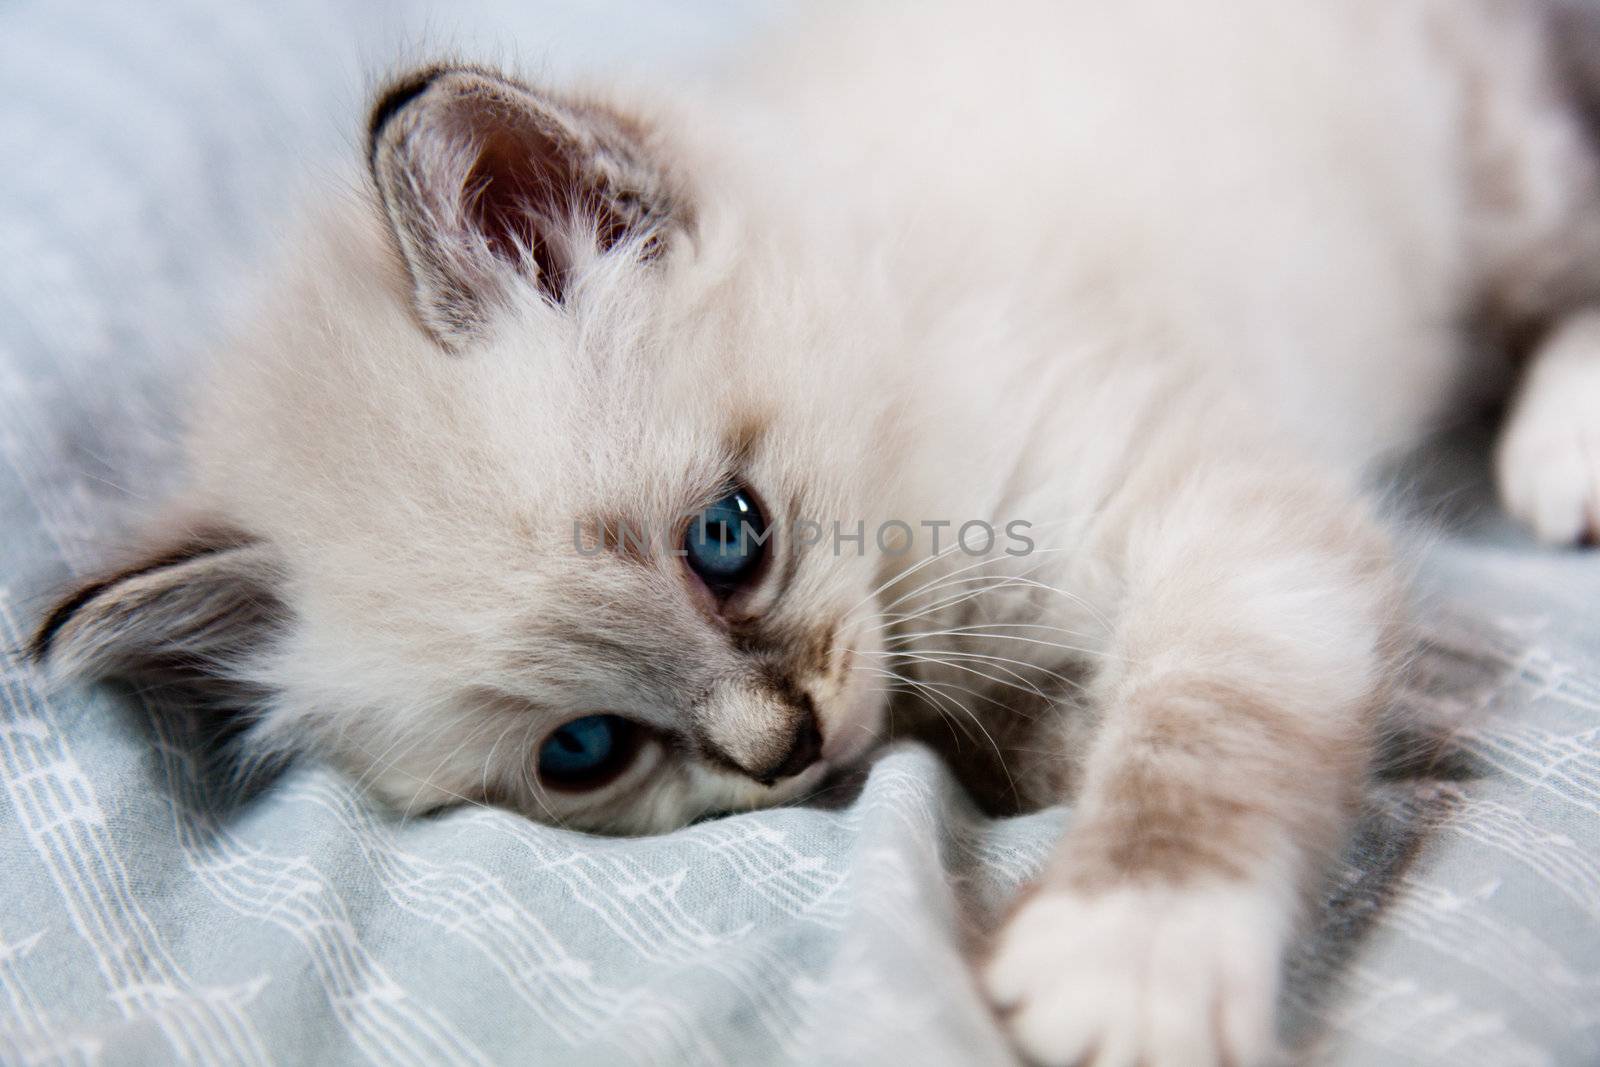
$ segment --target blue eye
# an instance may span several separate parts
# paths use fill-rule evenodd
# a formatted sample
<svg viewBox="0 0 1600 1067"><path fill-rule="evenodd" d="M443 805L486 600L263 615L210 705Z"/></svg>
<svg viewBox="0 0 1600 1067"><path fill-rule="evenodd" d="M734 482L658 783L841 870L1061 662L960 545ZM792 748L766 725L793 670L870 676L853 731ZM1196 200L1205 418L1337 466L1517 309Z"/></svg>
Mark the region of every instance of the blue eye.
<svg viewBox="0 0 1600 1067"><path fill-rule="evenodd" d="M572 720L551 733L540 748L538 759L538 773L546 784L560 788L593 788L610 780L631 761L634 746L629 722L616 715L598 714Z"/></svg>
<svg viewBox="0 0 1600 1067"><path fill-rule="evenodd" d="M696 516L685 535L684 548L689 565L715 593L724 594L731 592L754 574L764 555L768 529L766 518L750 494L737 488Z"/></svg>

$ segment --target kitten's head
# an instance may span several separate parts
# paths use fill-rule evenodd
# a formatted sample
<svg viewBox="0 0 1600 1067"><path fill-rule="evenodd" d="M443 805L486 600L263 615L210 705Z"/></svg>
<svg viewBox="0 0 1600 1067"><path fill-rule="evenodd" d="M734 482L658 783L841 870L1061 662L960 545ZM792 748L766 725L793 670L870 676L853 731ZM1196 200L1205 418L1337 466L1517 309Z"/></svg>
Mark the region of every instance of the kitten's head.
<svg viewBox="0 0 1600 1067"><path fill-rule="evenodd" d="M389 801L414 812L465 800L499 803L563 824L610 831L645 831L791 798L864 749L878 730L883 698L864 657L877 651L878 557L816 530L876 518L885 504L876 489L891 450L847 306L862 298L795 264L722 202L731 196L646 126L598 104L563 101L478 69L436 69L399 83L375 107L369 148L374 193L353 209L329 212L255 332L217 368L200 407L192 447L196 486L160 548L64 600L41 629L35 652L69 674L124 676L200 698L253 703L258 742L325 752Z"/></svg>

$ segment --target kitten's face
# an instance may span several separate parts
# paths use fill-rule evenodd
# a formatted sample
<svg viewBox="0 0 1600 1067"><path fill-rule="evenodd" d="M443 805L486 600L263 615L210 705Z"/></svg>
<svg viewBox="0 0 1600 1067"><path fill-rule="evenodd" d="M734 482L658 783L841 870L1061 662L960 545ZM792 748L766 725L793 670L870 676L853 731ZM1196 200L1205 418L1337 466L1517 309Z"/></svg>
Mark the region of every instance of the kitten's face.
<svg viewBox="0 0 1600 1067"><path fill-rule="evenodd" d="M662 829L708 813L777 803L815 788L827 767L852 758L876 733L880 689L861 667L877 646L874 560L803 543L795 521L858 513L853 489L837 476L850 462L811 411L778 408L766 362L704 355L710 345L765 343L706 306L665 316L637 300L651 280L638 277L510 324L495 338L408 380L396 369L341 386L334 423L364 426L360 433L307 431L282 461L322 483L296 503L308 544L289 551L299 590L291 601L299 621L269 674L283 679L284 709L312 728L352 771L403 809L423 809L465 798L502 803L563 824L614 831ZM642 312L632 328L599 338L618 300ZM409 454L401 469L373 443ZM323 722L299 716L304 708L327 709Z"/></svg>
<svg viewBox="0 0 1600 1067"><path fill-rule="evenodd" d="M314 255L270 326L220 376L197 432L200 506L228 529L67 602L41 634L41 650L83 670L135 674L175 662L223 670L269 694L258 736L294 748L310 742L397 806L413 812L465 800L504 804L561 825L633 833L798 797L871 744L883 714L883 693L865 659L879 651L876 554L808 544L814 524L872 518L873 419L833 393L853 364L843 347L782 295L740 279L650 158L642 134L605 112L550 102L488 74L435 72L387 97L374 119L373 167L392 242L407 270L390 278L359 224Z"/></svg>
<svg viewBox="0 0 1600 1067"><path fill-rule="evenodd" d="M395 391L373 382L355 416L380 426L375 439L413 452L402 476L393 475L389 457L362 458L370 433L314 435L315 467L339 488L299 505L309 544L289 553L298 591L290 601L298 621L268 674L280 678L285 716L271 728L317 731L342 762L395 804L414 811L468 798L506 804L567 825L633 832L670 826L707 813L781 802L815 787L828 767L857 755L877 730L879 691L858 657L877 648L871 561L802 545L793 523L845 503L825 472L837 457L811 453L746 383L700 379L706 364L660 351L658 369L636 377L595 370L590 359L574 360L572 375L519 375L511 365L547 348L517 329L472 354L483 373L429 378L429 402L412 410Z"/></svg>

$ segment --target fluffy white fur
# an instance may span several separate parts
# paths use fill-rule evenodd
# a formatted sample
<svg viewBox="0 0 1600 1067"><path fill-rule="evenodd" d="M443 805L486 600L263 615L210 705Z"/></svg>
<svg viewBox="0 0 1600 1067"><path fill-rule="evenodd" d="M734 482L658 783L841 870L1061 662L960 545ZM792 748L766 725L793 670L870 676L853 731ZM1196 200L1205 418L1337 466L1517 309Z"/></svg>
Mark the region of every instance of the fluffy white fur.
<svg viewBox="0 0 1600 1067"><path fill-rule="evenodd" d="M1588 311L1568 319L1543 342L1517 397L1496 455L1496 474L1507 508L1542 538L1554 544L1570 544L1582 538L1600 536L1600 406L1600 313Z"/></svg>
<svg viewBox="0 0 1600 1067"><path fill-rule="evenodd" d="M229 535L76 597L40 646L68 668L103 673L181 662L248 687L258 706L257 741L324 753L406 811L471 800L510 804L538 818L609 831L662 830L703 814L791 800L871 746L886 719L945 748L997 808L1079 799L1062 851L1000 937L984 978L1023 1052L1045 1064L1244 1064L1269 1054L1279 951L1358 797L1401 627L1399 581L1354 485L1363 464L1455 412L1473 371L1469 325L1502 339L1557 324L1535 355L1498 462L1507 502L1544 537L1564 544L1600 528L1600 326L1582 306L1600 296L1600 204L1589 137L1558 73L1552 5L1525 0L1142 0L1094 5L1010 0L1001 7L947 3L828 5L718 85L609 106L552 101L483 72L448 73L403 99L377 135L378 194L322 208L256 325L210 375L194 431L188 515ZM812 549L719 620L670 554L575 553L573 524L610 515L661 530L736 479L759 493L775 520L1033 522L1032 555L933 553L926 528L906 557ZM545 789L532 770L538 744L557 724L602 709L649 726L639 757L608 786L579 794ZM500 139L533 145L530 202L567 180L584 186L507 237L484 238L477 163ZM767 757L800 694L816 706L825 762L768 787L737 771Z"/></svg>

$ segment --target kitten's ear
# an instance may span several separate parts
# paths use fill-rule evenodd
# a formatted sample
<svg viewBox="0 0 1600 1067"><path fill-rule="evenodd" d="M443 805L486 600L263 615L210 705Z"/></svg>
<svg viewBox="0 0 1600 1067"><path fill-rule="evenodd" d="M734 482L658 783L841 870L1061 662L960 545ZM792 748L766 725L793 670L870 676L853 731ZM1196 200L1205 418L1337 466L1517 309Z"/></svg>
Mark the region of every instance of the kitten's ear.
<svg viewBox="0 0 1600 1067"><path fill-rule="evenodd" d="M391 87L373 109L370 128L370 166L395 238L412 278L414 307L423 324L444 347L458 349L476 336L517 278L533 281L553 302L564 300L573 270L590 257L616 249L645 257L653 254L660 231L672 215L663 172L651 164L642 127L603 107L559 101L492 74L471 69L441 68L422 72Z"/></svg>
<svg viewBox="0 0 1600 1067"><path fill-rule="evenodd" d="M224 703L243 695L236 666L284 621L279 591L283 572L276 553L263 543L227 529L190 530L132 565L91 581L65 596L46 617L30 644L31 658L60 676L92 678L121 678L209 702Z"/></svg>

